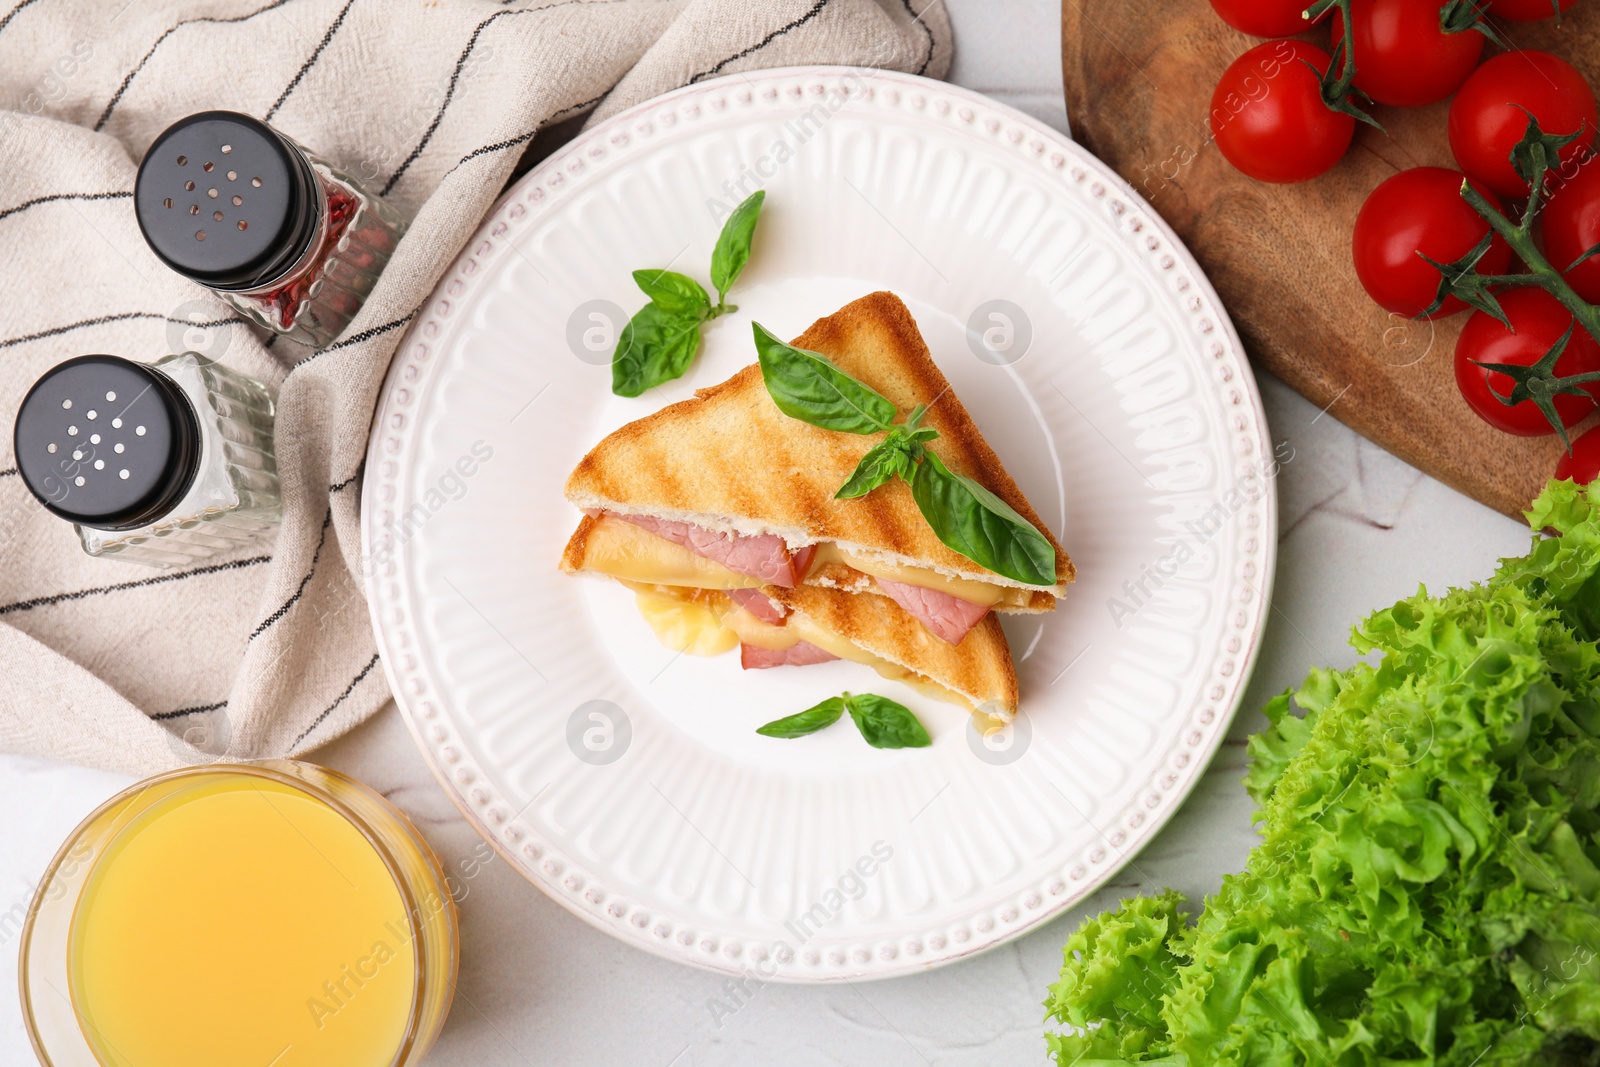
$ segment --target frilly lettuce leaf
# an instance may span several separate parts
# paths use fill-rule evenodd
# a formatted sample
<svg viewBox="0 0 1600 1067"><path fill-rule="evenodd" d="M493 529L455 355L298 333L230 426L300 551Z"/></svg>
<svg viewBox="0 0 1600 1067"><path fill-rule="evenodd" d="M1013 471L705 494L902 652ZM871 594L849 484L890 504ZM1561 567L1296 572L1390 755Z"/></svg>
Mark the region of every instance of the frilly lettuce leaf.
<svg viewBox="0 0 1600 1067"><path fill-rule="evenodd" d="M1431 597L1427 590L1370 616L1353 631L1352 645L1371 660L1344 670L1314 670L1299 689L1267 704L1267 728L1250 739L1246 786L1255 803L1261 842L1190 923L1180 893L1135 898L1083 924L1067 943L1063 968L1046 1001L1047 1017L1066 1027L1046 1040L1061 1067L1324 1065L1328 1067L1600 1066L1600 646L1600 482L1588 488L1552 482L1527 515L1535 537L1528 556L1505 560L1488 583Z"/></svg>

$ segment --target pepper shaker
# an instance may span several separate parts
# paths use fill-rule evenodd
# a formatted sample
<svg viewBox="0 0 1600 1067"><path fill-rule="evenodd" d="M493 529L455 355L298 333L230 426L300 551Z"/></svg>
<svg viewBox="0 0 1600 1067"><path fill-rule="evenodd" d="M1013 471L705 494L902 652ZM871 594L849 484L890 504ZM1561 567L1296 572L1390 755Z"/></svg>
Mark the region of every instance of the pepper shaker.
<svg viewBox="0 0 1600 1067"><path fill-rule="evenodd" d="M111 355L82 355L56 366L37 381L24 398L13 429L16 463L23 482L46 509L75 525L84 552L163 568L189 564L252 545L272 535L280 520L280 499L273 444L274 397L265 385L192 352L167 356L150 366Z"/></svg>
<svg viewBox="0 0 1600 1067"><path fill-rule="evenodd" d="M261 121L237 112L210 111L188 116L168 128L151 145L139 167L134 196L137 219L150 249L172 270L212 290L256 323L312 347L324 347L342 332L357 313L393 251L405 224L400 214L349 176Z"/></svg>

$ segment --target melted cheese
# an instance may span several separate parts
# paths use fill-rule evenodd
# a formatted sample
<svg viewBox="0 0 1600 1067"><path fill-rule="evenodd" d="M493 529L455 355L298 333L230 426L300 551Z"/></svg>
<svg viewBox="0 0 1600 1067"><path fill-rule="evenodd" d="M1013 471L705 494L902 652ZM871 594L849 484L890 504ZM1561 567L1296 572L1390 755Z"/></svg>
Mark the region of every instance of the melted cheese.
<svg viewBox="0 0 1600 1067"><path fill-rule="evenodd" d="M835 544L825 543L819 546L812 567L827 562L838 562L871 576L947 593L959 599L991 607L1007 597L1008 588L974 580L949 577L929 569L868 559L841 549Z"/></svg>
<svg viewBox="0 0 1600 1067"><path fill-rule="evenodd" d="M591 529L585 547L585 567L621 580L650 585L680 586L719 590L760 587L764 583L758 578L741 574L631 523L615 518L601 517Z"/></svg>
<svg viewBox="0 0 1600 1067"><path fill-rule="evenodd" d="M720 591L643 584L624 580L618 580L635 592L637 608L662 645L674 651L697 656L714 656L728 652L739 644L737 635L725 626L723 620L733 607L730 600Z"/></svg>
<svg viewBox="0 0 1600 1067"><path fill-rule="evenodd" d="M792 613L782 627L762 621L743 609L736 609L726 617L725 624L736 632L740 641L760 648L777 651L786 650L801 641L806 641L842 659L870 667L882 676L908 685L930 697L954 704L975 712L975 708L969 699L913 671L875 655L846 639L823 629L801 613Z"/></svg>
<svg viewBox="0 0 1600 1067"><path fill-rule="evenodd" d="M1003 728L1004 720L977 709L971 700L915 672L873 654L838 635L823 630L803 614L791 613L783 626L768 623L738 607L721 592L666 585L654 585L619 579L620 583L634 591L639 610L662 644L673 650L700 656L714 656L730 651L742 642L767 650L783 651L804 640L844 660L872 668L881 676L906 685L928 697L965 708L972 714L980 735Z"/></svg>

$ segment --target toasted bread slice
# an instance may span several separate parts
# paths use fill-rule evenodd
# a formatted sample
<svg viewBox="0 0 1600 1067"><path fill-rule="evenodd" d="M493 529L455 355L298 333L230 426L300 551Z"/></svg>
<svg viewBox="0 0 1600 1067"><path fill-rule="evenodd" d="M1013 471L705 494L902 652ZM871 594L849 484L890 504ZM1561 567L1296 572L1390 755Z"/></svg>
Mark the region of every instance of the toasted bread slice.
<svg viewBox="0 0 1600 1067"><path fill-rule="evenodd" d="M805 639L839 655L839 651L810 635L811 629L843 639L877 660L869 664L881 674L929 692L965 706L978 717L981 730L1013 721L1019 706L1018 685L1009 647L998 618L991 612L969 631L958 645L951 645L931 634L918 620L889 598L868 591L855 594L804 584L792 590L769 586L762 591L792 611L784 627L767 627L771 630L792 629ZM736 623L742 640L751 637Z"/></svg>
<svg viewBox="0 0 1600 1067"><path fill-rule="evenodd" d="M1014 590L995 606L997 611L1051 611L1075 575L1072 562L1010 477L933 361L907 307L892 293L877 291L812 324L793 344L825 355L846 372L873 387L908 414L919 402L930 405L922 424L940 431L930 446L950 469L978 480L1039 529L1056 549L1056 585L1031 586L992 572L943 545L922 516L907 484L897 479L857 500L834 500L834 494L880 437L825 430L782 414L769 397L757 363L722 383L620 428L597 444L569 476L565 495L580 508L650 516L738 534L776 534L792 548L830 543L864 561L928 570L946 578L970 580ZM870 588L858 569L836 562L811 579L834 588Z"/></svg>

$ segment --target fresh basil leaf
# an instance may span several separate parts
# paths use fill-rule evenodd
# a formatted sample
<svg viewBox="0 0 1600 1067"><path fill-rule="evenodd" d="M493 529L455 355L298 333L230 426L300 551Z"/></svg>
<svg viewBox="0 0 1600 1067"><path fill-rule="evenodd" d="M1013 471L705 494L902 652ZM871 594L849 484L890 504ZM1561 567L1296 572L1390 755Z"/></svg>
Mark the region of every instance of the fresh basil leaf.
<svg viewBox="0 0 1600 1067"><path fill-rule="evenodd" d="M666 270L635 270L632 275L639 287L651 301L665 311L673 313L704 313L710 309L709 296L701 285L693 279L682 274Z"/></svg>
<svg viewBox="0 0 1600 1067"><path fill-rule="evenodd" d="M832 697L805 711L770 722L757 729L757 733L765 736L789 739L805 736L830 726L841 718L845 710L845 700L840 697Z"/></svg>
<svg viewBox="0 0 1600 1067"><path fill-rule="evenodd" d="M919 443L940 437L939 431L925 427L914 429L904 438L911 443Z"/></svg>
<svg viewBox="0 0 1600 1067"><path fill-rule="evenodd" d="M906 449L906 438L891 435L891 437L873 448L864 456L851 476L835 495L835 499L853 499L863 496L889 481L898 474L909 478L912 473L912 464Z"/></svg>
<svg viewBox="0 0 1600 1067"><path fill-rule="evenodd" d="M1025 584L1047 586L1056 584L1056 555L1053 546L1033 525L975 480L949 471L935 453L927 452L911 478L913 497L941 543L990 570Z"/></svg>
<svg viewBox="0 0 1600 1067"><path fill-rule="evenodd" d="M696 314L667 312L654 302L642 307L622 330L613 357L613 392L620 396L637 397L648 389L681 376L693 359L701 344L700 317Z"/></svg>
<svg viewBox="0 0 1600 1067"><path fill-rule="evenodd" d="M882 749L912 748L929 747L933 742L924 727L910 710L892 700L873 694L853 695L846 693L843 701L858 729L869 745Z"/></svg>
<svg viewBox="0 0 1600 1067"><path fill-rule="evenodd" d="M777 406L784 414L826 429L859 434L868 434L890 429L897 412L894 403L842 371L820 354L797 348L781 341L756 322L753 328L762 375L768 391Z"/></svg>
<svg viewBox="0 0 1600 1067"><path fill-rule="evenodd" d="M739 205L725 221L713 251L710 273L712 282L719 294L720 304L749 259L754 231L765 196L764 190L758 190Z"/></svg>

